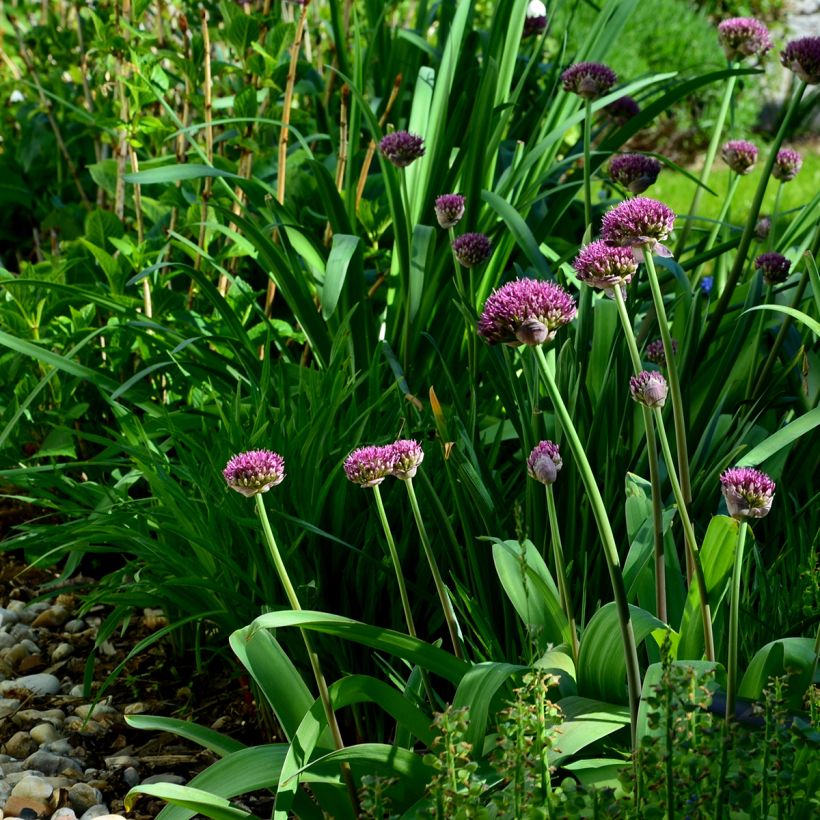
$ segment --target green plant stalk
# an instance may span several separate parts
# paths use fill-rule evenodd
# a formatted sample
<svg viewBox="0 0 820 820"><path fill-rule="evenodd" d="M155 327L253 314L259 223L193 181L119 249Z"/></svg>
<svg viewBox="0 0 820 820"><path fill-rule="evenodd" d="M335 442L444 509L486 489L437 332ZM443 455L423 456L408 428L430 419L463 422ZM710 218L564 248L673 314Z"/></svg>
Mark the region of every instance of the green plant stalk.
<svg viewBox="0 0 820 820"><path fill-rule="evenodd" d="M771 227L768 239L768 246L770 250L774 250L776 246L777 223L780 211L780 203L784 181L780 180L776 191L771 220Z"/></svg>
<svg viewBox="0 0 820 820"><path fill-rule="evenodd" d="M700 344L700 350L704 353L715 336L744 268L747 254L754 236L755 227L776 156L798 107L806 86L804 81L798 80L781 125L771 146L765 167L762 170L755 196L749 209L746 223L725 288L721 294L708 323Z"/></svg>
<svg viewBox="0 0 820 820"><path fill-rule="evenodd" d="M405 285L407 291L403 293L404 305L404 325L402 335L402 349L404 367L406 372L408 366L410 322L410 282L409 278ZM403 200L408 238L408 248L412 260L412 235L413 233L410 221L410 209L411 205L406 182L405 169L400 166L398 173L400 181L401 193Z"/></svg>
<svg viewBox="0 0 820 820"><path fill-rule="evenodd" d="M665 576L665 567L663 537L663 513L657 449L651 413L648 407L642 405L644 429L646 438L652 500L656 603L657 617L668 624L668 615ZM616 286L613 291L616 304L626 340L634 373L638 374L643 369L634 333L620 286Z"/></svg>
<svg viewBox="0 0 820 820"><path fill-rule="evenodd" d="M631 737L633 751L637 745L637 718L641 687L641 680L637 649L621 567L616 545L604 502L582 444L551 373L541 345L533 347L549 395L574 457L596 521L609 571L619 622L624 651L631 721Z"/></svg>
<svg viewBox="0 0 820 820"><path fill-rule="evenodd" d="M558 585L562 606L568 621L571 638L571 648L573 660L577 671L579 659L579 644L575 624L567 579L562 546L559 529L553 487L550 483L545 485L553 555L555 560Z"/></svg>
<svg viewBox="0 0 820 820"><path fill-rule="evenodd" d="M464 316L466 334L465 343L467 348L470 392L470 421L469 432L471 441L475 441L475 434L477 415L477 395L476 386L478 382L477 373L477 335L470 319ZM462 309L468 311L472 317L475 302L474 285L474 279L471 268L469 276L470 290L469 296L465 291L463 276L464 269L459 262L455 252L452 248L455 237L454 228L450 227L448 231L455 272L455 286L462 303Z"/></svg>
<svg viewBox="0 0 820 820"><path fill-rule="evenodd" d="M730 171L730 177L726 194L719 213L711 230L705 246L702 253L707 253L714 246L728 213L740 179L740 175ZM697 285L700 278L699 270L697 274L694 278L693 286ZM720 289L720 283L716 282L718 292Z"/></svg>
<svg viewBox="0 0 820 820"><path fill-rule="evenodd" d="M436 559L423 521L411 477L403 480L407 490L411 506L424 551L429 564L440 603L456 657L463 659L464 655L459 635L459 627L453 607L439 571Z"/></svg>
<svg viewBox="0 0 820 820"><path fill-rule="evenodd" d="M729 640L727 666L727 684L725 714L727 723L734 719L738 671L739 606L743 557L748 524L744 518L740 523L730 591Z"/></svg>
<svg viewBox="0 0 820 820"><path fill-rule="evenodd" d="M675 249L676 258L683 252L692 221L697 211L704 188L708 186L708 182L723 132L725 122L730 106L736 84L736 75L728 79L718 115L713 132L706 154L698 186L695 189L688 213ZM730 61L729 68L735 68L734 64Z"/></svg>
<svg viewBox="0 0 820 820"><path fill-rule="evenodd" d="M678 473L685 503L690 503L692 498L685 423L679 376L667 316L650 246L646 244L643 249L645 265L647 270L654 306L660 330L666 361L672 404L675 431Z"/></svg>
<svg viewBox="0 0 820 820"><path fill-rule="evenodd" d="M764 311L759 311L755 323L751 337L751 350L752 360L749 368L745 393L745 398L747 402L751 399L758 353L761 345L763 330L763 326L765 322ZM773 284L767 284L763 304L771 304L773 301Z"/></svg>
<svg viewBox="0 0 820 820"><path fill-rule="evenodd" d="M685 543L690 557L699 594L701 614L704 634L705 654L708 661L715 661L714 640L708 591L702 566L695 534L687 509L680 484L674 469L671 450L663 422L662 408L656 407L653 411L664 458L667 464L667 469L683 527Z"/></svg>
<svg viewBox="0 0 820 820"><path fill-rule="evenodd" d="M256 507L264 534L274 565L292 609L299 612L302 608L295 590L291 582L274 537L261 493L256 493L255 498ZM327 686L317 654L314 650L306 630L300 628L330 730L337 750L345 749L338 723L331 702ZM341 766L343 776L350 796L354 811L358 815L359 806L357 793L349 765L345 761Z"/></svg>
<svg viewBox="0 0 820 820"><path fill-rule="evenodd" d="M583 134L583 161L584 201L585 233L592 224L591 209L592 205L591 184L591 133L592 103L590 99L585 99L585 110Z"/></svg>
<svg viewBox="0 0 820 820"><path fill-rule="evenodd" d="M375 484L372 488L374 494L381 524L387 541L389 554L394 568L399 589L400 598L408 633L412 637L417 637L410 603L400 561L392 533L386 514L379 486ZM425 688L431 707L435 709L435 700L426 670L420 670Z"/></svg>

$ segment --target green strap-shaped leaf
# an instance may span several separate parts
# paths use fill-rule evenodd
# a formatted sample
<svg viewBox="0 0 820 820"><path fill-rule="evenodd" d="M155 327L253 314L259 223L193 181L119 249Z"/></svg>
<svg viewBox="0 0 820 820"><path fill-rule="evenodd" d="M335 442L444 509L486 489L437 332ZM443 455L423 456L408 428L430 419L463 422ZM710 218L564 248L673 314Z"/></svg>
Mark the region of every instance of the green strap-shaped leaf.
<svg viewBox="0 0 820 820"><path fill-rule="evenodd" d="M816 427L820 424L820 407L816 407L793 421L770 436L762 442L747 452L738 462L738 466L757 466Z"/></svg>
<svg viewBox="0 0 820 820"><path fill-rule="evenodd" d="M630 725L629 709L626 707L586 697L570 696L556 702L564 714L564 721L561 726L558 743L549 755L550 764L555 765L559 762L579 752L589 745ZM618 643L620 638L616 636Z"/></svg>
<svg viewBox="0 0 820 820"><path fill-rule="evenodd" d="M321 294L322 318L329 319L335 311L344 285L350 263L359 245L359 237L338 233L333 235L331 250L327 260L324 284Z"/></svg>
<svg viewBox="0 0 820 820"><path fill-rule="evenodd" d="M138 786L131 789L125 797L125 805L126 811L131 811L138 795L147 795L160 798L174 805L194 811L214 820L258 820L254 814L232 807L227 799L218 797L204 790L170 783L158 783Z"/></svg>
<svg viewBox="0 0 820 820"><path fill-rule="evenodd" d="M124 175L125 182L142 185L167 183L209 177L218 177L234 179L241 179L235 174L206 165L191 163L183 163L144 170L136 173L129 173Z"/></svg>
<svg viewBox="0 0 820 820"><path fill-rule="evenodd" d="M738 689L739 697L755 700L760 698L771 677L788 675L788 688L790 708L801 708L804 692L811 683L817 660L813 639L792 637L780 639L767 644L758 651L749 664Z"/></svg>
<svg viewBox="0 0 820 820"><path fill-rule="evenodd" d="M128 725L142 730L167 732L194 742L222 757L246 748L242 743L213 730L189 721L160 716L138 715L126 715L125 720Z"/></svg>
<svg viewBox="0 0 820 820"><path fill-rule="evenodd" d="M806 314L794 308L780 305L760 305L744 310L745 314L753 311L766 310L778 312L788 315L805 325L817 336L820 336L820 323Z"/></svg>

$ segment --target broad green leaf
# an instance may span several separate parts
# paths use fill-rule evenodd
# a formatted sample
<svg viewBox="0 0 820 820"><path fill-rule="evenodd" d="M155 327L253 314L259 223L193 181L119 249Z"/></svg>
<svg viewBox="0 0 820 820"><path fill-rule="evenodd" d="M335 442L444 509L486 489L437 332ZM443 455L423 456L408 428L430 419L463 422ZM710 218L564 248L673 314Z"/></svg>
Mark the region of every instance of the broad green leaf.
<svg viewBox="0 0 820 820"><path fill-rule="evenodd" d="M575 754L591 744L630 725L629 709L626 707L586 697L570 696L556 702L563 712L565 719L560 728L559 739L555 749L551 751L549 757L551 765L555 765L562 760Z"/></svg>
<svg viewBox="0 0 820 820"><path fill-rule="evenodd" d="M214 820L239 820L243 818L259 819L248 812L232 807L227 799L218 797L204 790L168 783L159 783L135 786L125 796L125 811L132 811L138 795L146 795L160 798L176 806L192 810Z"/></svg>
<svg viewBox="0 0 820 820"><path fill-rule="evenodd" d="M584 786L599 789L618 789L621 785L620 774L629 763L627 759L611 758L587 758L580 760L562 764L562 768L570 772Z"/></svg>
<svg viewBox="0 0 820 820"><path fill-rule="evenodd" d="M787 690L790 709L801 709L805 691L811 683L817 660L813 639L792 637L777 640L765 645L755 655L749 664L738 689L738 696L752 700L760 699L772 676L788 676Z"/></svg>
<svg viewBox="0 0 820 820"><path fill-rule="evenodd" d="M416 224L413 229L413 234L411 243L409 297L409 316L411 323L415 318L419 309L423 292L426 272L432 263L433 253L435 245L435 234L432 227L425 225Z"/></svg>
<svg viewBox="0 0 820 820"><path fill-rule="evenodd" d="M144 170L136 173L129 173L124 175L125 181L132 184L144 185L165 183L210 177L240 179L238 175L206 165L191 163L182 163Z"/></svg>
<svg viewBox="0 0 820 820"><path fill-rule="evenodd" d="M546 652L535 662L534 666L542 671L551 673L559 677L558 691L564 697L577 694L576 672L572 657L565 651L551 649Z"/></svg>
<svg viewBox="0 0 820 820"><path fill-rule="evenodd" d="M820 336L820 322L819 322L806 314L794 308L780 305L760 305L746 309L743 313L749 313L753 311L766 310L778 312L788 315L805 325L813 332L815 336Z"/></svg>
<svg viewBox="0 0 820 820"><path fill-rule="evenodd" d="M141 715L125 715L125 722L134 728L143 730L167 732L194 742L222 757L245 748L244 744L206 727L201 726L192 722L168 717Z"/></svg>
<svg viewBox="0 0 820 820"><path fill-rule="evenodd" d="M327 260L324 283L321 293L322 316L326 319L330 318L335 311L344 285L350 263L359 246L359 237L337 233L333 235L331 250Z"/></svg>
<svg viewBox="0 0 820 820"><path fill-rule="evenodd" d="M767 438L767 439L751 449L736 463L738 467L757 466L816 427L820 424L820 407L815 407L807 413L799 417Z"/></svg>

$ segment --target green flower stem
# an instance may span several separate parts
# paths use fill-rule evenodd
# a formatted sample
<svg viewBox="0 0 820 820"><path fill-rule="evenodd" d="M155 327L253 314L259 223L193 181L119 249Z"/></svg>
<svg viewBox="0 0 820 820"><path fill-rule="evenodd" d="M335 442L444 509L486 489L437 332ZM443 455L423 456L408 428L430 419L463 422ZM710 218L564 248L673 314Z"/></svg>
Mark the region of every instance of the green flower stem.
<svg viewBox="0 0 820 820"><path fill-rule="evenodd" d="M295 590L291 582L274 537L261 493L256 493L255 498L256 507L264 534L274 565L292 609L300 612L302 608ZM306 630L300 628L327 720L333 738L335 749L340 750L345 748L338 723L331 702L326 682L322 671L317 653L313 649L311 641ZM354 810L358 815L359 805L358 796L349 763L343 762L341 766L342 774L350 796Z"/></svg>
<svg viewBox="0 0 820 820"><path fill-rule="evenodd" d="M798 107L806 86L804 81L798 80L784 117L770 150L765 166L762 170L756 193L749 209L746 223L726 285L713 311L700 344L700 352L705 353L714 338L744 269L746 258L754 236L755 227L776 156Z"/></svg>
<svg viewBox="0 0 820 820"><path fill-rule="evenodd" d="M429 564L437 592L453 646L455 656L463 660L464 654L459 635L460 631L455 613L447 591L438 568L437 562L423 521L411 477L403 480L407 490L411 506L425 554Z"/></svg>
<svg viewBox="0 0 820 820"><path fill-rule="evenodd" d="M650 476L653 518L653 542L654 550L656 605L657 617L665 623L668 623L668 615L665 576L665 562L663 540L663 510L656 441L651 413L648 407L641 405L646 439ZM633 329L627 310L621 288L617 286L613 290L616 304L629 351L634 373L642 372L642 364Z"/></svg>
<svg viewBox="0 0 820 820"><path fill-rule="evenodd" d="M567 618L571 637L571 648L573 660L576 670L578 669L579 655L579 645L572 608L567 579L553 490L553 486L549 484L545 486L546 491L548 515L550 524L552 551L555 560L557 580L562 607Z"/></svg>
<svg viewBox="0 0 820 820"><path fill-rule="evenodd" d="M764 311L758 311L751 337L751 350L752 360L748 370L746 389L744 394L747 402L751 399L758 354L761 344L763 332L763 327L765 323ZM773 285L769 283L766 287L766 291L763 304L773 304Z"/></svg>
<svg viewBox="0 0 820 820"><path fill-rule="evenodd" d="M381 495L379 486L375 484L372 488L376 500L376 504L379 516L388 546L389 553L394 569L399 589L400 598L408 633L412 637L417 637L410 603L400 561L392 533L386 514ZM433 693L431 684L426 670L421 669L421 676L430 705L435 709L436 702Z"/></svg>
<svg viewBox="0 0 820 820"><path fill-rule="evenodd" d="M671 450L663 422L662 408L654 408L653 412L655 416L656 425L663 455L667 465L667 469L684 531L684 538L690 560L692 565L700 599L700 605L703 628L706 660L715 661L714 639L708 591L702 566L694 529L691 522L677 475L674 469Z"/></svg>
<svg viewBox="0 0 820 820"><path fill-rule="evenodd" d="M591 225L592 220L591 213L591 205L592 201L591 192L591 131L592 109L592 101L585 98L585 110L583 134L583 156L584 202L585 232Z"/></svg>
<svg viewBox="0 0 820 820"><path fill-rule="evenodd" d="M721 105L704 161L698 186L695 189L690 207L675 249L676 258L683 252L690 228L704 190L707 186L713 165L721 139L725 122L730 106L736 84L737 76L731 76L727 81ZM735 68L734 63L730 62L729 68Z"/></svg>
<svg viewBox="0 0 820 820"><path fill-rule="evenodd" d="M398 170L400 182L402 198L404 202L405 219L408 237L408 252L410 256L408 272L412 266L412 243L413 235L410 212L410 201L406 182L405 169L400 167ZM403 294L404 304L404 325L402 335L403 358L405 369L407 371L410 328L410 279L405 284L406 290Z"/></svg>
<svg viewBox="0 0 820 820"><path fill-rule="evenodd" d="M647 245L643 247L645 263L662 340L666 361L671 397L675 431L678 473L685 503L691 503L691 488L685 422L679 376L672 344L672 340L662 295L650 247Z"/></svg>
<svg viewBox="0 0 820 820"><path fill-rule="evenodd" d="M776 191L771 221L771 225L770 234L768 238L768 245L769 249L774 250L776 246L777 223L780 211L780 203L784 181L780 180Z"/></svg>
<svg viewBox="0 0 820 820"><path fill-rule="evenodd" d="M582 444L551 373L542 346L534 346L533 350L538 360L546 387L562 429L566 436L586 491L599 532L610 576L620 627L624 651L631 719L632 749L637 745L637 718L641 687L641 677L636 644L618 552L604 502Z"/></svg>
<svg viewBox="0 0 820 820"><path fill-rule="evenodd" d="M741 177L734 172L730 172L730 177L725 198L722 204L721 209L716 219L703 250L703 254L705 254L714 247L719 234L727 217L732 201L734 197ZM700 278L699 272L694 278L693 286L697 285ZM720 290L720 283L716 282L717 289Z"/></svg>
<svg viewBox="0 0 820 820"><path fill-rule="evenodd" d="M747 520L743 519L740 523L730 591L729 640L727 671L726 711L725 716L727 722L734 718L738 672L739 605L741 588L741 574L745 543L748 526Z"/></svg>

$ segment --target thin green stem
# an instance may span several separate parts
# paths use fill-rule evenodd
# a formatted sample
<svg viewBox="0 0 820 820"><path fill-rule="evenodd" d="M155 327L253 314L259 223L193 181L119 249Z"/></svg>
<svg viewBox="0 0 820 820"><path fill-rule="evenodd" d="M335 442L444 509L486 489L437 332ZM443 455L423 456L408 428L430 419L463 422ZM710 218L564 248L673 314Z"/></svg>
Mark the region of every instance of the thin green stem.
<svg viewBox="0 0 820 820"><path fill-rule="evenodd" d="M725 718L727 722L734 719L738 670L739 610L742 566L748 523L744 518L740 523L730 591L729 640L727 667L727 682Z"/></svg>
<svg viewBox="0 0 820 820"><path fill-rule="evenodd" d="M653 544L655 572L656 609L658 618L664 622L668 622L668 617L665 575L665 560L663 542L663 504L662 500L657 449L651 413L648 407L642 404L642 411L649 465L653 518ZM642 372L642 364L633 329L628 313L621 288L617 286L613 289L615 300L629 351L634 373Z"/></svg>
<svg viewBox="0 0 820 820"><path fill-rule="evenodd" d="M636 644L619 556L604 502L582 444L553 377L541 346L533 346L534 353L539 362L543 379L562 429L567 439L588 497L600 536L610 576L624 650L631 720L632 748L636 747L637 735L637 718L641 687L641 677Z"/></svg>
<svg viewBox="0 0 820 820"><path fill-rule="evenodd" d="M402 335L403 359L406 371L408 365L410 326L410 309L411 305L410 292L410 281L405 282L406 290L402 295L404 302L404 325ZM402 197L404 201L404 208L406 225L408 237L408 246L409 252L412 258L412 245L413 233L410 214L410 201L406 182L405 169L401 167L397 169L400 181Z"/></svg>
<svg viewBox="0 0 820 820"><path fill-rule="evenodd" d="M411 506L425 554L429 564L440 603L453 647L454 654L459 658L464 658L460 637L460 632L456 616L450 598L439 571L436 559L423 520L411 478L406 478L403 482L406 486Z"/></svg>
<svg viewBox="0 0 820 820"><path fill-rule="evenodd" d="M702 253L707 253L714 246L726 219L740 179L740 175L730 171L730 176L727 188L727 192L718 215L710 233ZM694 278L693 285L696 285L700 278L699 272Z"/></svg>
<svg viewBox="0 0 820 820"><path fill-rule="evenodd" d="M671 397L675 431L678 473L685 503L691 503L691 488L685 423L680 383L668 320L650 246L646 245L644 249L644 259L649 280L655 310L660 330L666 361Z"/></svg>
<svg viewBox="0 0 820 820"><path fill-rule="evenodd" d="M675 249L675 257L679 256L683 251L693 219L697 211L702 194L708 183L713 165L722 136L724 126L736 84L737 76L731 76L727 81L721 105L704 161L700 177L699 184L695 189L690 207ZM734 68L734 64L730 61L729 68Z"/></svg>
<svg viewBox="0 0 820 820"><path fill-rule="evenodd" d="M690 519L681 487L674 469L674 465L668 439L664 425L661 408L656 407L653 411L662 452L667 465L667 469L683 527L685 544L690 557L699 594L703 629L706 660L715 661L714 641L710 606L707 588L694 529Z"/></svg>
<svg viewBox="0 0 820 820"><path fill-rule="evenodd" d="M777 227L780 210L780 203L784 181L780 180L776 191L771 221L771 227L768 239L768 245L771 250L774 250L776 246L776 241Z"/></svg>
<svg viewBox="0 0 820 820"><path fill-rule="evenodd" d="M758 311L751 337L751 352L752 360L749 366L745 394L746 401L751 400L755 373L763 332L763 327L765 322L764 311ZM763 304L771 304L773 301L773 284L767 284Z"/></svg>
<svg viewBox="0 0 820 820"><path fill-rule="evenodd" d="M578 669L579 655L579 646L570 596L559 529L553 489L551 484L545 485L553 555L555 560L557 580L562 607L567 618L571 641L571 648L573 660L576 670Z"/></svg>
<svg viewBox="0 0 820 820"><path fill-rule="evenodd" d="M585 98L585 110L583 134L583 160L584 200L585 232L592 223L591 210L592 205L591 188L591 130L592 108L592 101Z"/></svg>
<svg viewBox="0 0 820 820"><path fill-rule="evenodd" d="M274 537L261 493L256 493L255 498L256 508L262 525L263 531L274 565L292 609L300 612L302 608L283 561ZM324 710L326 719L332 735L335 747L338 751L344 748L341 732L331 702L326 682L320 664L319 659L306 630L300 628ZM358 815L359 805L358 796L349 765L344 761L341 765L342 774L355 812Z"/></svg>
<svg viewBox="0 0 820 820"><path fill-rule="evenodd" d="M409 598L397 550L378 485L374 485L372 489L376 500L376 504L379 516L388 546L388 550L394 569L399 589L400 598L408 633L412 637L417 637ZM421 670L422 679L431 707L435 708L435 701L428 675L425 670Z"/></svg>

